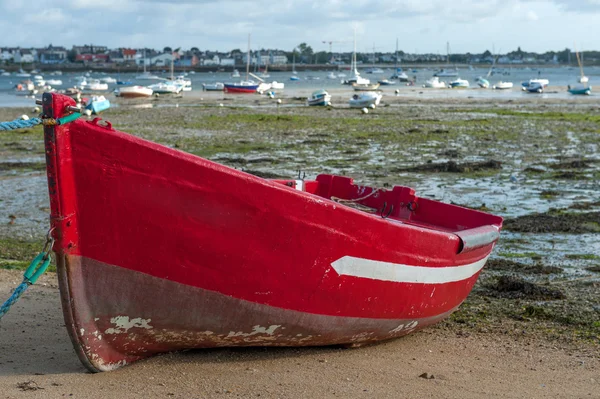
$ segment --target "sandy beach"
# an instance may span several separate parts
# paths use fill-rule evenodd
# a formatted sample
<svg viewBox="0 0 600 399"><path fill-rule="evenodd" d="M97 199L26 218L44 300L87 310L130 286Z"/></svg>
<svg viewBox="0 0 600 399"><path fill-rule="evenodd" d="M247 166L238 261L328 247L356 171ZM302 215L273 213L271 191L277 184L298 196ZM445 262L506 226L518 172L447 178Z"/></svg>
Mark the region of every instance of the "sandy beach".
<svg viewBox="0 0 600 399"><path fill-rule="evenodd" d="M376 186L399 184L415 187L421 195L505 216L505 231L471 295L455 314L442 323L400 339L356 349L328 348L266 348L198 350L158 356L109 373L91 374L79 363L64 325L55 272L47 273L0 322L0 398L76 397L89 398L171 397L176 398L538 398L600 398L600 135L600 110L594 97L568 100L539 97L497 98L396 96L387 91L381 106L366 115L347 108L348 88L333 91L334 108L306 108L303 91L271 98L194 92L192 96L129 101L111 98L115 106L104 114L117 129L265 177L292 176L301 168L310 178L321 172L343 174ZM0 133L0 301L4 301L21 281L23 267L41 249L47 228L48 206L42 131L36 128L23 132ZM11 120L24 113L34 116L31 108L0 108L0 121Z"/></svg>

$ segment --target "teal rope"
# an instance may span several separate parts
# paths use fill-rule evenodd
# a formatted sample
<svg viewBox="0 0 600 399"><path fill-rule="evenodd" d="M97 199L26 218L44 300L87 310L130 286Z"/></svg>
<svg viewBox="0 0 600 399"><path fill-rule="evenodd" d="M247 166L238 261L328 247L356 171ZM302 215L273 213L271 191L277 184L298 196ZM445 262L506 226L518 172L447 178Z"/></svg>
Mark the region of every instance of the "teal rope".
<svg viewBox="0 0 600 399"><path fill-rule="evenodd" d="M0 122L0 131L8 131L20 129L33 127L42 123L42 118L33 118L28 120L17 119L13 121L5 122Z"/></svg>
<svg viewBox="0 0 600 399"><path fill-rule="evenodd" d="M0 321L5 314L9 311L11 307L20 297L31 284L29 281L24 280L14 291L11 296L0 308Z"/></svg>
<svg viewBox="0 0 600 399"><path fill-rule="evenodd" d="M51 261L49 253L52 247L54 240L49 239L42 253L38 254L31 263L25 272L22 283L16 288L10 297L0 308L0 322L3 317L10 309L12 305L16 302L29 286L35 283L38 279L47 269Z"/></svg>

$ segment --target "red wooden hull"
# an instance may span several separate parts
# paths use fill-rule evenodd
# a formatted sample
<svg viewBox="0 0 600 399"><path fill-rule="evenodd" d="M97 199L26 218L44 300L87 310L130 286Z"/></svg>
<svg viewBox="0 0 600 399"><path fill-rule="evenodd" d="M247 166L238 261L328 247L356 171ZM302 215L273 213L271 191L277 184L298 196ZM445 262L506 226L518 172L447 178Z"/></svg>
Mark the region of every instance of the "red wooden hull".
<svg viewBox="0 0 600 399"><path fill-rule="evenodd" d="M351 179L324 175L311 182L269 181L90 122L79 120L64 126L45 127L48 177L60 286L66 323L79 357L91 371L109 370L156 353L188 348L261 345L356 345L398 337L436 322L453 312L468 295L496 241L502 218L421 198L405 187L376 191L351 184ZM44 112L57 118L72 100L59 95L44 95ZM337 198L360 198L362 205L381 210L382 216L359 211L331 200Z"/></svg>
<svg viewBox="0 0 600 399"><path fill-rule="evenodd" d="M257 90L259 85L248 85L230 84L226 84L228 83L224 84L224 91L228 93L233 93L248 94L255 93Z"/></svg>

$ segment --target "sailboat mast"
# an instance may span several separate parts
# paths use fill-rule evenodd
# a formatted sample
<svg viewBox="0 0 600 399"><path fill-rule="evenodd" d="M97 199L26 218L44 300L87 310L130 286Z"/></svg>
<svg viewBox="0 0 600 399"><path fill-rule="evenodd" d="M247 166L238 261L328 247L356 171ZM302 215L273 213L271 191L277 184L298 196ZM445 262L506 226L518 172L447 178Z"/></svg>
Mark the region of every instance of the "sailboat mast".
<svg viewBox="0 0 600 399"><path fill-rule="evenodd" d="M246 81L250 80L249 79L250 58L250 39L251 35L249 33L248 38L248 42L247 57L246 76Z"/></svg>
<svg viewBox="0 0 600 399"><path fill-rule="evenodd" d="M395 68L397 72L398 64L398 38L396 39L396 43L395 60Z"/></svg>
<svg viewBox="0 0 600 399"><path fill-rule="evenodd" d="M576 55L578 63L580 70L581 77L584 77L584 74L581 60L578 52L576 50Z"/></svg>
<svg viewBox="0 0 600 399"><path fill-rule="evenodd" d="M358 75L356 57L356 29L354 29L354 45L352 61L353 67L353 73L356 75Z"/></svg>

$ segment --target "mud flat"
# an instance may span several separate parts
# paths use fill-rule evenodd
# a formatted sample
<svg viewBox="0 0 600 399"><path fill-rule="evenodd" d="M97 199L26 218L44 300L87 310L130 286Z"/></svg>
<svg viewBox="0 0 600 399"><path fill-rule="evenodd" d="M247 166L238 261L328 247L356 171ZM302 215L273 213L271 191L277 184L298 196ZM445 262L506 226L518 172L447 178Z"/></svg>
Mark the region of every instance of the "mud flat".
<svg viewBox="0 0 600 399"><path fill-rule="evenodd" d="M6 397L185 397L463 397L594 397L600 390L600 216L600 107L590 100L545 101L532 97L516 100L406 98L386 95L381 106L365 115L344 106L347 92L334 92L334 108L308 108L302 96L282 97L282 104L260 96L229 96L218 93L180 99L159 98L146 101L121 101L104 115L117 129L265 177L295 177L300 169L308 178L320 173L341 173L366 184L385 186L396 184L413 186L420 195L498 214L507 219L501 239L468 300L446 321L413 336L357 350L333 348L295 349L227 349L166 355L112 373L86 375L71 347L61 317L55 274L50 274L32 288L0 325L0 392ZM42 130L38 128L0 134L0 298L5 299L19 282L23 268L42 246L49 213L45 180ZM0 120L10 120L32 109L0 109Z"/></svg>

